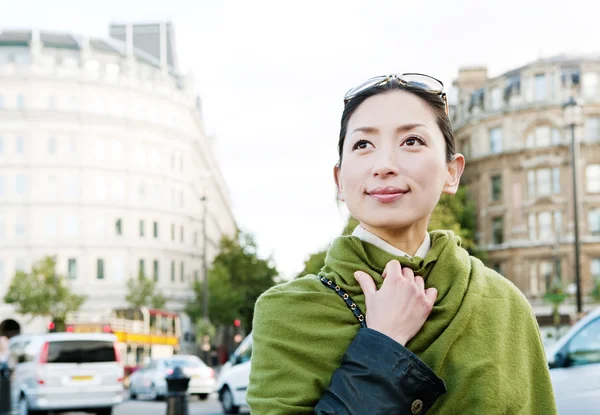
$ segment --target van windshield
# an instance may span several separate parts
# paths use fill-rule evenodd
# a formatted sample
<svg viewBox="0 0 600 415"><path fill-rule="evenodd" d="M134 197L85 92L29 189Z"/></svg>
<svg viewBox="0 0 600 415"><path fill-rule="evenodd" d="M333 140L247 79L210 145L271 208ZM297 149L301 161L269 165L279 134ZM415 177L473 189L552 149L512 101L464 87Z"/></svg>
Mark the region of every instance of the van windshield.
<svg viewBox="0 0 600 415"><path fill-rule="evenodd" d="M111 362L116 362L115 350L112 342L106 341L54 341L49 343L48 356L47 363L88 363Z"/></svg>

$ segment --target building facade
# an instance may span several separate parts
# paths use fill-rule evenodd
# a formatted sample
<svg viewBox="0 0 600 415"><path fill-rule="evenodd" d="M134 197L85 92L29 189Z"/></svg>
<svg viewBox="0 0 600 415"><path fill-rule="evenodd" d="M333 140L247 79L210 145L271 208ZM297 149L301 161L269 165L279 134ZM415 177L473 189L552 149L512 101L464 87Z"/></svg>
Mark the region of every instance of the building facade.
<svg viewBox="0 0 600 415"><path fill-rule="evenodd" d="M203 279L204 242L208 264L215 255L221 236L235 233L235 224L228 190L213 151L212 139L206 136L192 78L178 74L173 55L155 56L134 47L132 27L126 27L126 40L89 38L70 34L29 31L0 32L0 297L4 295L16 270L29 270L33 262L47 255L56 255L58 272L66 276L73 290L88 297L83 309L90 313L104 313L106 309L125 305L126 281L141 272L157 281L160 291L169 298L168 308L180 311L190 297L192 281ZM13 308L0 302L0 324L8 316L20 324ZM161 54L174 50L174 45L160 45ZM160 42L173 36L157 36ZM3 325L14 327L13 321Z"/></svg>
<svg viewBox="0 0 600 415"><path fill-rule="evenodd" d="M451 113L458 150L466 156L467 166L463 177L477 206L477 243L488 251L488 264L512 281L531 299L541 299L557 278L572 290L574 286L574 212L571 157L571 132L565 125L562 106L572 96L582 105L582 120L575 130L575 136L580 146L577 177L581 255L582 296L588 296L600 274L600 57L560 56L539 60L494 78L488 78L486 68L465 68L460 70L454 85L458 92L458 100Z"/></svg>

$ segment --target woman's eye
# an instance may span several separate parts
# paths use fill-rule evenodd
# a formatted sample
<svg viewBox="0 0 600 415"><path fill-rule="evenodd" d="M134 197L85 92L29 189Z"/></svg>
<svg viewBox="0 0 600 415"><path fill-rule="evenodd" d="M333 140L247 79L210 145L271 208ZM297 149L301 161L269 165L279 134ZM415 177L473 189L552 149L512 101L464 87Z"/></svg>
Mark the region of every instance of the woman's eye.
<svg viewBox="0 0 600 415"><path fill-rule="evenodd" d="M424 141L417 137L410 137L406 139L403 144L408 145L406 146L424 145Z"/></svg>
<svg viewBox="0 0 600 415"><path fill-rule="evenodd" d="M369 141L365 140L359 140L353 145L352 149L354 150L361 149L365 149L372 145Z"/></svg>

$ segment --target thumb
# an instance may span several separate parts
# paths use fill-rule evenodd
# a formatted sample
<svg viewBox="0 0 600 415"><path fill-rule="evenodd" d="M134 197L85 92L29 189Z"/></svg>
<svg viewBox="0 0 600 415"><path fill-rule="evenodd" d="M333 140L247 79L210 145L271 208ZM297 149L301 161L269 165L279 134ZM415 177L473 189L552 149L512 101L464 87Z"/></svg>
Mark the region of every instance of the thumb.
<svg viewBox="0 0 600 415"><path fill-rule="evenodd" d="M376 286L371 276L361 271L357 271L353 274L355 278L361 287L365 295L369 295L373 294L377 291Z"/></svg>
<svg viewBox="0 0 600 415"><path fill-rule="evenodd" d="M432 304L433 305L434 304L437 297L438 292L437 289L433 288L429 288L425 290L425 294L431 305Z"/></svg>

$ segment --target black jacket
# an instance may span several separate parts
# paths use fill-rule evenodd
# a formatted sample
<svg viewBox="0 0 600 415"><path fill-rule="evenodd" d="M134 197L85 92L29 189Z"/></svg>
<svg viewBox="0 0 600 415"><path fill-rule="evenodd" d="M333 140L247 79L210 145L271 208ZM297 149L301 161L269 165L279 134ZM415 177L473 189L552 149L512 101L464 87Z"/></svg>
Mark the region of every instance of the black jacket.
<svg viewBox="0 0 600 415"><path fill-rule="evenodd" d="M439 396L447 392L444 383L424 362L406 348L384 334L368 328L361 328L346 352L341 365L334 373L329 386L315 408L315 415L376 415L380 414L415 415L425 414L433 405Z"/></svg>

